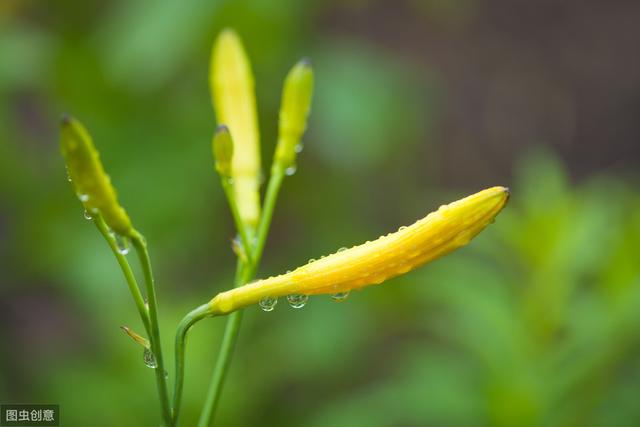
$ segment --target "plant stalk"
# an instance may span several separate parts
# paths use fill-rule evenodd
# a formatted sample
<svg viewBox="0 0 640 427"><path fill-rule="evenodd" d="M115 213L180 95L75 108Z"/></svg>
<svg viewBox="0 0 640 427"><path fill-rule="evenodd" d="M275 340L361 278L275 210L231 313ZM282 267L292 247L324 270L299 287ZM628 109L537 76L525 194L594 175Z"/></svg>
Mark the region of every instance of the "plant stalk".
<svg viewBox="0 0 640 427"><path fill-rule="evenodd" d="M149 324L150 328L149 333L149 338L152 351L156 361L155 373L157 386L162 410L163 418L167 426L172 425L172 417L167 385L162 350L158 317L158 307L153 276L150 259L145 239L141 234L135 231L131 239L139 258L145 280L148 303Z"/></svg>
<svg viewBox="0 0 640 427"><path fill-rule="evenodd" d="M213 371L208 391L197 427L208 427L212 424L218 404L237 338L242 318L242 309L230 314L226 324L223 339L214 370ZM250 259L254 261L250 264L238 263L234 286L237 287L245 284L253 278L260 262L274 210L276 201L285 175L284 169L274 164L266 193L264 205L255 245L252 249Z"/></svg>

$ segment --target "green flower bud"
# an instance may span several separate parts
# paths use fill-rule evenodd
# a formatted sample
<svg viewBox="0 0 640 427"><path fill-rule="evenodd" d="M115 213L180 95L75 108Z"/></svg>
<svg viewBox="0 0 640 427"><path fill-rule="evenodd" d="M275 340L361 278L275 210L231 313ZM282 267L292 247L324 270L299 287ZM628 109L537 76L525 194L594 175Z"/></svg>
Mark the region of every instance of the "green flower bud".
<svg viewBox="0 0 640 427"><path fill-rule="evenodd" d="M120 235L131 236L134 231L130 219L125 211L118 202L116 192L111 183L110 177L105 172L98 153L89 134L80 122L68 116L64 116L61 121L61 150L66 162L68 173L78 197L89 213L99 213L110 228Z"/></svg>
<svg viewBox="0 0 640 427"><path fill-rule="evenodd" d="M222 178L231 178L232 174L233 142L228 128L224 125L219 125L216 130L212 142L212 151L214 156L215 168Z"/></svg>
<svg viewBox="0 0 640 427"><path fill-rule="evenodd" d="M300 144L302 136L306 129L308 115L310 110L313 88L313 72L310 60L304 59L296 64L286 77L283 90L279 120L279 133L274 162L274 166L278 165L284 169L295 167L296 147Z"/></svg>

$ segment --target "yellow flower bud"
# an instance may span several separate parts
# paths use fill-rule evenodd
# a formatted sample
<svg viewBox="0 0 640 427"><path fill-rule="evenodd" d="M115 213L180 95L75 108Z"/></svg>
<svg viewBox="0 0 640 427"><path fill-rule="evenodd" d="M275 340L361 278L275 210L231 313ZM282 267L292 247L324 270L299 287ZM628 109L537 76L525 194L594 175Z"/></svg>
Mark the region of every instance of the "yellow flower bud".
<svg viewBox="0 0 640 427"><path fill-rule="evenodd" d="M105 173L98 153L89 134L80 122L66 115L61 122L61 150L66 162L68 173L78 197L89 213L99 213L110 228L122 236L131 236L134 231L130 219L125 211L118 202L116 192L111 183L110 177Z"/></svg>
<svg viewBox="0 0 640 427"><path fill-rule="evenodd" d="M248 58L244 50L240 39L234 31L228 29L221 32L213 46L210 73L210 85L212 93L212 99L218 122L227 126L233 138L234 149L231 167L231 175L233 179L235 196L240 216L245 224L252 228L256 228L260 215L259 187L260 183L260 158L259 137L253 76Z"/></svg>
<svg viewBox="0 0 640 427"><path fill-rule="evenodd" d="M297 63L287 75L283 89L279 121L279 133L275 156L274 165L278 165L284 169L295 167L296 147L300 144L302 136L306 129L308 116L310 109L313 90L313 71L309 60L305 59Z"/></svg>
<svg viewBox="0 0 640 427"><path fill-rule="evenodd" d="M349 249L340 250L333 254L307 264L289 273L251 283L219 294L208 303L212 314L225 314L258 302L263 299L291 295L337 294L375 284L408 272L465 245L491 222L506 204L509 194L508 189L501 187L493 187L444 206L408 227L401 227L398 231Z"/></svg>
<svg viewBox="0 0 640 427"><path fill-rule="evenodd" d="M233 153L233 143L228 128L224 125L220 125L216 130L212 142L212 150L214 157L215 167L218 173L224 178L231 178L231 165Z"/></svg>

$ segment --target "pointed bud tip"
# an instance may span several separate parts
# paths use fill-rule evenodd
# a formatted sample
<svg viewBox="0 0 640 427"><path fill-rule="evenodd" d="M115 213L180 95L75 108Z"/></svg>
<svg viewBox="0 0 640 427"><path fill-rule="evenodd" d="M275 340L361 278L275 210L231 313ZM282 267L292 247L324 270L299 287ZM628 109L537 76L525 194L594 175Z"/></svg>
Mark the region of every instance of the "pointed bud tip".
<svg viewBox="0 0 640 427"><path fill-rule="evenodd" d="M229 133L229 129L228 129L227 125L223 124L216 126L215 134L217 135L223 133Z"/></svg>
<svg viewBox="0 0 640 427"><path fill-rule="evenodd" d="M63 113L60 117L60 124L64 126L70 125L73 119L71 115L67 113Z"/></svg>
<svg viewBox="0 0 640 427"><path fill-rule="evenodd" d="M300 60L300 64L305 67L310 68L313 66L311 58L307 57L305 57Z"/></svg>

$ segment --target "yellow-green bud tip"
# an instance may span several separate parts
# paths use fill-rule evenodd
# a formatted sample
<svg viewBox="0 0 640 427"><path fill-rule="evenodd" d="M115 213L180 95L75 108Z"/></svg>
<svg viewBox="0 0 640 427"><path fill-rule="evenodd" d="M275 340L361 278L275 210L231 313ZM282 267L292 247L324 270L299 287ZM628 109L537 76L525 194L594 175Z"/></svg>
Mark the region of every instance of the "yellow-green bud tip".
<svg viewBox="0 0 640 427"><path fill-rule="evenodd" d="M127 213L118 203L115 190L111 184L110 178L104 170L98 153L88 132L80 122L72 117L66 114L61 117L61 129L60 138L61 150L66 162L68 174L77 196L89 213L100 213L107 225L117 233L124 236L130 236L134 231Z"/></svg>
<svg viewBox="0 0 640 427"><path fill-rule="evenodd" d="M310 59L304 58L294 66L286 77L283 90L279 120L279 137L275 157L275 164L285 169L295 165L296 147L300 143L307 126L307 119L311 105L314 81L313 70Z"/></svg>
<svg viewBox="0 0 640 427"><path fill-rule="evenodd" d="M222 177L227 178L231 177L231 172L233 152L233 142L229 130L226 125L221 125L216 128L212 142L212 149L214 157L215 167L218 172Z"/></svg>

